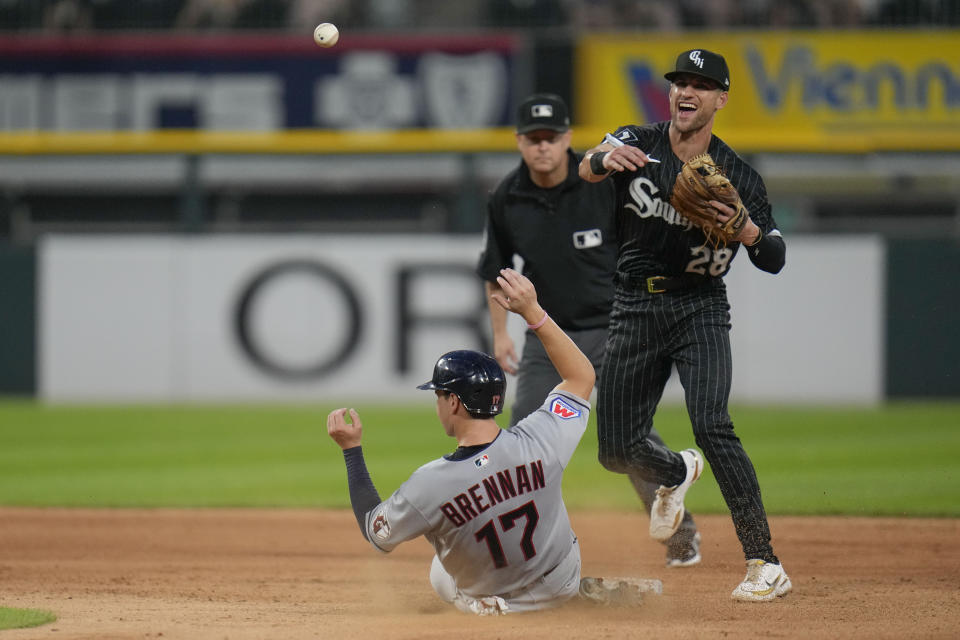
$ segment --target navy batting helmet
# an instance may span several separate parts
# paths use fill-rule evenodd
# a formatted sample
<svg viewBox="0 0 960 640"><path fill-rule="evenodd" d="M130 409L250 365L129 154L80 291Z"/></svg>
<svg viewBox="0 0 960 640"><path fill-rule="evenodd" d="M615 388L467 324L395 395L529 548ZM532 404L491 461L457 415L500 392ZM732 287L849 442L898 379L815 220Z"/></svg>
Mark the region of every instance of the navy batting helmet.
<svg viewBox="0 0 960 640"><path fill-rule="evenodd" d="M502 412L506 387L506 380L502 369L495 359L486 354L468 350L458 350L449 352L440 357L435 366L431 380L416 387L422 390L443 390L455 394L469 413L474 416L483 417L492 417Z"/></svg>

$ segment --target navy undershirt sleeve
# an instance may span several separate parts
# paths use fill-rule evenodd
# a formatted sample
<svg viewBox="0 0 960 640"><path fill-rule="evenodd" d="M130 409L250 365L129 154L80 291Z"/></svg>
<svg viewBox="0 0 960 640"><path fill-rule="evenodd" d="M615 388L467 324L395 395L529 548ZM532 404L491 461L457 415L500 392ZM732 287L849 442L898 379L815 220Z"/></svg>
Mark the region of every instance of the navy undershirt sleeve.
<svg viewBox="0 0 960 640"><path fill-rule="evenodd" d="M366 467L361 445L343 450L347 473L350 497L353 510L359 526L365 538L367 538L365 523L365 517L368 512L380 504L381 500Z"/></svg>

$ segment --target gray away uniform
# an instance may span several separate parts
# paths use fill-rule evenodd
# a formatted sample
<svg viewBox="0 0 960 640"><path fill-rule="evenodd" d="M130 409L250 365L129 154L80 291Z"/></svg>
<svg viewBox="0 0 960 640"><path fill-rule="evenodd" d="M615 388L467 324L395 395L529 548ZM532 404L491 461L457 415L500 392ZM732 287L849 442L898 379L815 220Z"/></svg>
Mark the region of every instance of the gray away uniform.
<svg viewBox="0 0 960 640"><path fill-rule="evenodd" d="M503 430L491 444L457 449L470 455L459 456L455 453L423 465L387 499L364 514L365 535L377 549L387 553L403 542L424 535L437 552L431 580L440 595L463 610L469 610L469 601L497 595L507 602L511 612L554 607L578 593L581 557L561 494L562 475L586 428L590 409L589 402L563 391L550 394L541 408L512 428ZM437 570L449 584L438 584Z"/></svg>

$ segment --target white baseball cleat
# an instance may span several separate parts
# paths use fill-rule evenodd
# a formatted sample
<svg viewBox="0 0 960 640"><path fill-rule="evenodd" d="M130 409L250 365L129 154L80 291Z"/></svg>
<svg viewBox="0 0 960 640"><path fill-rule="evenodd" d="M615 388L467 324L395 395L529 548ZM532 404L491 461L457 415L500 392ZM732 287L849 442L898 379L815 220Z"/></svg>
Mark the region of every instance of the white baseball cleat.
<svg viewBox="0 0 960 640"><path fill-rule="evenodd" d="M739 601L756 602L772 601L778 597L784 596L792 590L792 583L780 564L768 563L760 559L752 559L747 561L747 573L745 579L732 591L732 598Z"/></svg>
<svg viewBox="0 0 960 640"><path fill-rule="evenodd" d="M704 467L703 459L699 452L694 449L687 449L680 452L686 466L686 476L684 481L675 487L668 487L662 486L657 490L655 499L652 506L649 532L653 539L662 542L668 540L677 530L685 514L684 499L686 492L701 475Z"/></svg>

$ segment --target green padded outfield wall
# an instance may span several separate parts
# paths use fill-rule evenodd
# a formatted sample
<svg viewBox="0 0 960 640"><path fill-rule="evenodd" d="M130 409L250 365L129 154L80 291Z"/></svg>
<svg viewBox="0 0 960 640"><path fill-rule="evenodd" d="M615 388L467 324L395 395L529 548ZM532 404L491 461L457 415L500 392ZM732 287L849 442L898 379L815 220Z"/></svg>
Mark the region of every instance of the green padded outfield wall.
<svg viewBox="0 0 960 640"><path fill-rule="evenodd" d="M929 397L960 397L960 240L888 240L887 283L886 394L888 398Z"/></svg>
<svg viewBox="0 0 960 640"><path fill-rule="evenodd" d="M17 247L0 244L0 395L33 395L36 390L36 262L34 249Z"/></svg>

